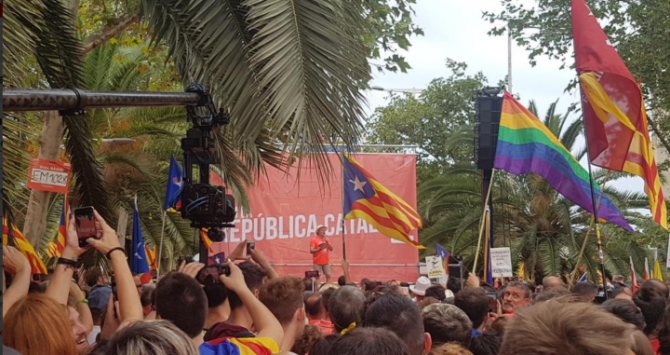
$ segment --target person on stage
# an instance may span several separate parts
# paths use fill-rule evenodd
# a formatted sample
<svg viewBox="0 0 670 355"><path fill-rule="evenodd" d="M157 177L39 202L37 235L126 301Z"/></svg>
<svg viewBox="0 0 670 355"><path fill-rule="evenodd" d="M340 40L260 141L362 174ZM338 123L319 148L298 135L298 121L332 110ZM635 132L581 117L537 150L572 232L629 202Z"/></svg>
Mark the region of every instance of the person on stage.
<svg viewBox="0 0 670 355"><path fill-rule="evenodd" d="M316 231L316 236L311 239L310 244L310 251L313 256L313 269L318 271L326 276L326 283L329 283L331 278L331 267L329 257L329 252L334 250L330 242L329 238L325 237L325 232L326 228L323 226L319 226Z"/></svg>

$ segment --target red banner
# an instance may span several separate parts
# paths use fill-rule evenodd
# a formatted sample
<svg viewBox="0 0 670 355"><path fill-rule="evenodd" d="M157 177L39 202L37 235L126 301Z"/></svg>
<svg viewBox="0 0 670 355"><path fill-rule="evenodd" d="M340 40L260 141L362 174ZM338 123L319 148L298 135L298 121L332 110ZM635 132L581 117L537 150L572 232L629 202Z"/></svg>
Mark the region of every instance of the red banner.
<svg viewBox="0 0 670 355"><path fill-rule="evenodd" d="M67 193L70 181L70 165L71 164L35 158L31 160L27 184L27 188L30 189L59 193Z"/></svg>
<svg viewBox="0 0 670 355"><path fill-rule="evenodd" d="M296 184L297 163L287 173L267 166L267 178L261 177L255 186L248 190L252 211L238 211L235 227L226 230L226 241L213 244L213 253L224 251L228 254L241 240L256 241L256 249L263 251L281 274L304 277L304 272L312 269L312 256L309 251L309 243L319 225L326 226L326 234L335 249L330 255L333 283L343 273L341 268L343 241L341 164L337 155L331 153L328 157L332 166L332 174L327 186L320 186L318 177L313 167L306 161L300 172L300 179ZM344 221L346 236L346 253L353 281L359 281L365 277L380 281L398 280L415 282L419 271L417 249L384 236L365 221L360 219ZM357 154L352 156L384 185L412 206L416 207L416 159L415 155L391 154ZM410 237L418 238L414 230Z"/></svg>

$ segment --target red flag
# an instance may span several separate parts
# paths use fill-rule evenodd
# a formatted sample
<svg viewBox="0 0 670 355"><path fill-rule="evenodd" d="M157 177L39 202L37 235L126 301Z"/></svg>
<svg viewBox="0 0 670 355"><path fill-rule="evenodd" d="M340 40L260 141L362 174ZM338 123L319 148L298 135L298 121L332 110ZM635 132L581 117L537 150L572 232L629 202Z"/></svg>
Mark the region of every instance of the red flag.
<svg viewBox="0 0 670 355"><path fill-rule="evenodd" d="M643 278L644 276L644 280L649 280L650 276L649 264L648 263L648 258L645 257L645 268Z"/></svg>
<svg viewBox="0 0 670 355"><path fill-rule="evenodd" d="M649 199L653 219L667 230L667 212L660 181L647 126L646 112L640 87L609 40L584 0L572 0L572 18L576 65L582 89L582 104L591 162L595 165L611 170L629 172L645 179L645 191Z"/></svg>
<svg viewBox="0 0 670 355"><path fill-rule="evenodd" d="M634 293L636 293L638 288L637 278L636 275L633 262L632 257L629 257L630 262L631 276L631 281L633 292Z"/></svg>

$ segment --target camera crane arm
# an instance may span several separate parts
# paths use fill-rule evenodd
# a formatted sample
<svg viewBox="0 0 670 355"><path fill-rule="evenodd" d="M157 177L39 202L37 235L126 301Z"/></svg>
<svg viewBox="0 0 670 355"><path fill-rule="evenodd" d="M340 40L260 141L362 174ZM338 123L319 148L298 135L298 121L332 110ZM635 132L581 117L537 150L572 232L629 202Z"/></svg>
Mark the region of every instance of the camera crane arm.
<svg viewBox="0 0 670 355"><path fill-rule="evenodd" d="M213 130L230 122L230 118L222 109L216 110L211 97L202 84L196 83L188 85L184 93L171 92L97 92L80 89L3 89L3 110L7 112L48 111L57 110L64 116L82 116L86 109L103 108L147 107L185 106L187 113L187 121L193 124L180 144L184 152L184 187L182 191L182 217L191 220L191 226L195 228L209 228L208 235L212 241L222 241L225 236L221 228L230 227L235 217L235 202L233 196L226 193L226 189L221 186L213 186L209 184L209 165L217 163L214 148L214 139ZM200 244L200 262L207 264L207 249L201 239ZM198 167L200 180L194 184L193 173L194 165Z"/></svg>

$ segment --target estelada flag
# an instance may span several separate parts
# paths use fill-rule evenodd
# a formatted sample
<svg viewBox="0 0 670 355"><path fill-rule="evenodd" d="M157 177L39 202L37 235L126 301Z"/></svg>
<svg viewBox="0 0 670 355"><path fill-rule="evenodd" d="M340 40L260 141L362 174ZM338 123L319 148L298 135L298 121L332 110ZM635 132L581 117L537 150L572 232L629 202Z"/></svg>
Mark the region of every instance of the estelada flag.
<svg viewBox="0 0 670 355"><path fill-rule="evenodd" d="M68 194L64 194L60 221L56 238L48 243L46 250L48 257L60 257L65 247L69 218L69 211Z"/></svg>
<svg viewBox="0 0 670 355"><path fill-rule="evenodd" d="M165 211L175 212L181 208L181 193L183 189L183 172L181 168L174 157L175 156L171 156L169 168L169 173L167 183L166 194L164 208Z"/></svg>
<svg viewBox="0 0 670 355"><path fill-rule="evenodd" d="M667 229L667 211L647 126L647 119L641 89L599 24L584 0L572 0L572 19L576 64L582 91L582 104L591 163L610 170L627 172L642 177L645 181L645 191L649 199L653 220Z"/></svg>
<svg viewBox="0 0 670 355"><path fill-rule="evenodd" d="M141 223L138 210L137 195L135 199L133 215L133 223L132 240L130 260L130 268L132 272L139 276L142 284L150 283L152 279L147 259L144 239L142 233Z"/></svg>
<svg viewBox="0 0 670 355"><path fill-rule="evenodd" d="M344 219L363 219L372 225L381 233L387 237L401 241L416 248L422 249L426 248L410 238L410 232L422 226L422 222L417 212L406 202L385 187L351 157L346 156L343 160L344 167L343 171Z"/></svg>
<svg viewBox="0 0 670 355"><path fill-rule="evenodd" d="M12 222L11 228L9 227L7 217L3 214L3 245L8 245L16 247L28 260L31 266L31 274L47 274L47 269L39 256L38 256L33 247L16 227Z"/></svg>
<svg viewBox="0 0 670 355"><path fill-rule="evenodd" d="M436 243L436 254L442 258L444 269L446 274L449 274L449 261L450 253L443 247L438 243Z"/></svg>

